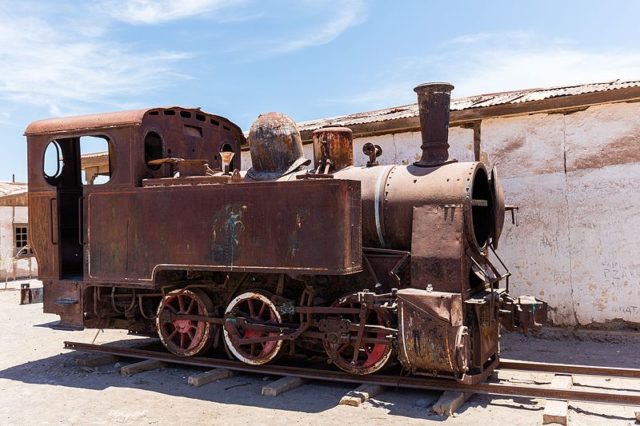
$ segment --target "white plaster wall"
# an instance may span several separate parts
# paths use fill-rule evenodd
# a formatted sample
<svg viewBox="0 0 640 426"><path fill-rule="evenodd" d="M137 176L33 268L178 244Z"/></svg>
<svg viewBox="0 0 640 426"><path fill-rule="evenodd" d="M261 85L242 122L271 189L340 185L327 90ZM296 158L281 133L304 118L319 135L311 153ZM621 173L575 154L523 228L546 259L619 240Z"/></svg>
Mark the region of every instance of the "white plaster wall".
<svg viewBox="0 0 640 426"><path fill-rule="evenodd" d="M559 114L552 115L542 114L510 118L502 118L483 120L481 126L481 159L490 167L496 166L500 177L513 177L562 173L564 169L564 157L563 153L564 135L564 116Z"/></svg>
<svg viewBox="0 0 640 426"><path fill-rule="evenodd" d="M577 309L577 320L583 324L619 319L632 322L640 322L640 239L637 233L640 229L640 202L637 194L640 187L640 103L594 106L585 111L565 116L566 124L567 191L569 204L572 272L571 279L574 289L574 298Z"/></svg>
<svg viewBox="0 0 640 426"><path fill-rule="evenodd" d="M569 325L601 323L618 319L631 322L640 322L640 242L635 232L640 229L640 205L635 194L640 185L640 104L615 104L593 107L571 114L539 114L523 117L486 120L482 123L481 157L493 165L497 163L509 203L520 205L520 227L506 226L498 252L513 269L513 290L529 293L547 300L551 307L551 318L556 324Z"/></svg>
<svg viewBox="0 0 640 426"><path fill-rule="evenodd" d="M0 206L0 280L28 277L37 275L37 265L34 257L23 258L19 259L14 259L14 224L26 224L28 221L28 207L22 207Z"/></svg>
<svg viewBox="0 0 640 426"><path fill-rule="evenodd" d="M515 295L530 294L549 302L549 316L551 321L558 324L574 324L575 313L570 278L571 272L569 227L567 209L566 181L562 172L541 176L534 175L502 179L508 203L518 205L520 209L517 215L518 226L512 224L510 215L506 216L504 229L499 242L498 253L512 273L510 291Z"/></svg>
<svg viewBox="0 0 640 426"><path fill-rule="evenodd" d="M572 267L570 279L573 286L578 321L582 324L619 319L632 322L640 322L640 244L638 232L640 228L640 206L636 195L640 186L640 163L607 166L599 169L584 169L566 174L570 224L569 234L571 239L570 252Z"/></svg>
<svg viewBox="0 0 640 426"><path fill-rule="evenodd" d="M359 166L365 166L369 158L362 153L362 146L368 142L379 145L383 151L383 155L377 159L381 164L410 164L420 159L421 155L421 151L420 147L422 143L420 132L409 132L407 133L402 133L360 138L354 139L354 163ZM451 127L449 133L450 156L460 161L473 161L473 129L466 129L459 127Z"/></svg>
<svg viewBox="0 0 640 426"><path fill-rule="evenodd" d="M420 159L421 153L420 146L422 142L420 132L401 133L354 139L354 164L358 166L365 166L369 158L363 154L362 147L368 142L379 145L383 151L383 155L377 159L382 164L409 164ZM450 152L452 156L460 161L473 161L473 129L464 129L460 127L451 127L449 136ZM241 155L242 169L247 171L251 166L250 151L242 151ZM303 145L304 155L313 162L313 153L312 144Z"/></svg>

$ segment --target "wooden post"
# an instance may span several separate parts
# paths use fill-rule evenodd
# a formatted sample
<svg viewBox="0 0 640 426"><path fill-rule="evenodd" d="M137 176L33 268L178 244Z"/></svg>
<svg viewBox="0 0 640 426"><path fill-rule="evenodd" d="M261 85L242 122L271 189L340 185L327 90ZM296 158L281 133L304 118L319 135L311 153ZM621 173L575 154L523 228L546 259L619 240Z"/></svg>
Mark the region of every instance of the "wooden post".
<svg viewBox="0 0 640 426"><path fill-rule="evenodd" d="M481 157L481 125L482 121L480 120L478 121L474 121L473 126L473 141L474 161L482 161L480 157Z"/></svg>

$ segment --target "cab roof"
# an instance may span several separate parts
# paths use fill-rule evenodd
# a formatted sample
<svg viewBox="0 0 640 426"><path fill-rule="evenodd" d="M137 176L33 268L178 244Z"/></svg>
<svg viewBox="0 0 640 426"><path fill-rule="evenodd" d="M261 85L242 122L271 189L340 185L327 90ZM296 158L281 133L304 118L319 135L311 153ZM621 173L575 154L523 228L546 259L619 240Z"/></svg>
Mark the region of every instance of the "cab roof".
<svg viewBox="0 0 640 426"><path fill-rule="evenodd" d="M60 117L41 120L30 123L25 130L24 135L29 136L60 133L64 133L80 131L109 128L122 127L134 125L141 125L147 114L157 115L175 115L181 112L188 112L194 115L203 117L201 121L210 120L219 120L229 124L241 131L239 127L224 117L217 116L203 112L198 108L185 108L176 106L174 107L160 107L116 112L85 115L70 117ZM170 114L166 113L166 111L174 111Z"/></svg>

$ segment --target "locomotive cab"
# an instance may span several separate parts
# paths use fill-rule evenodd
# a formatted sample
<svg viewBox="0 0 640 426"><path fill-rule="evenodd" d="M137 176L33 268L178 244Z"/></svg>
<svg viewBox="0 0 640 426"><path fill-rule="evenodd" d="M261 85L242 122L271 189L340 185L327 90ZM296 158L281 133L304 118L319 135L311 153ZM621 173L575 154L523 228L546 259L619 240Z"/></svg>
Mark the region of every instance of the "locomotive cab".
<svg viewBox="0 0 640 426"><path fill-rule="evenodd" d="M82 290L80 283L90 278L89 222L88 217L94 195L125 191L141 186L144 179L170 177L173 173L171 164L154 165L149 163L166 157L180 157L184 159L203 159L215 169L221 166L221 151L230 150L236 154L229 165L233 168L240 168L240 148L244 140L241 130L228 120L199 111L175 107L43 120L30 124L25 131L28 143L30 243L39 264L39 276L45 283L44 303L45 311L60 314L62 326L77 328L83 327ZM110 223L101 223L94 226L109 227ZM126 210L118 213L126 216Z"/></svg>

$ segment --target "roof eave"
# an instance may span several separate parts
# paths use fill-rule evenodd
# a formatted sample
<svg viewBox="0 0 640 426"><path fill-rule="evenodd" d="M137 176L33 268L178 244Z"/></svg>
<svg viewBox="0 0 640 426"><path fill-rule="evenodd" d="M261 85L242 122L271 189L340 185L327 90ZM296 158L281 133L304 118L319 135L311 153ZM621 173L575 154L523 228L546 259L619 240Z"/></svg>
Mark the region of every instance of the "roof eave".
<svg viewBox="0 0 640 426"><path fill-rule="evenodd" d="M535 101L507 104L501 104L483 107L474 107L450 111L450 126L461 126L485 119L500 118L543 113L563 113L582 110L592 106L605 104L640 101L640 87L630 87L618 89L555 97ZM348 127L352 130L354 138L380 135L385 134L411 132L420 130L419 116L411 117L393 118L384 120L353 124L336 122L326 123L333 126L340 125ZM312 129L301 128L301 135L304 143L312 143L312 132L321 126L314 125Z"/></svg>

